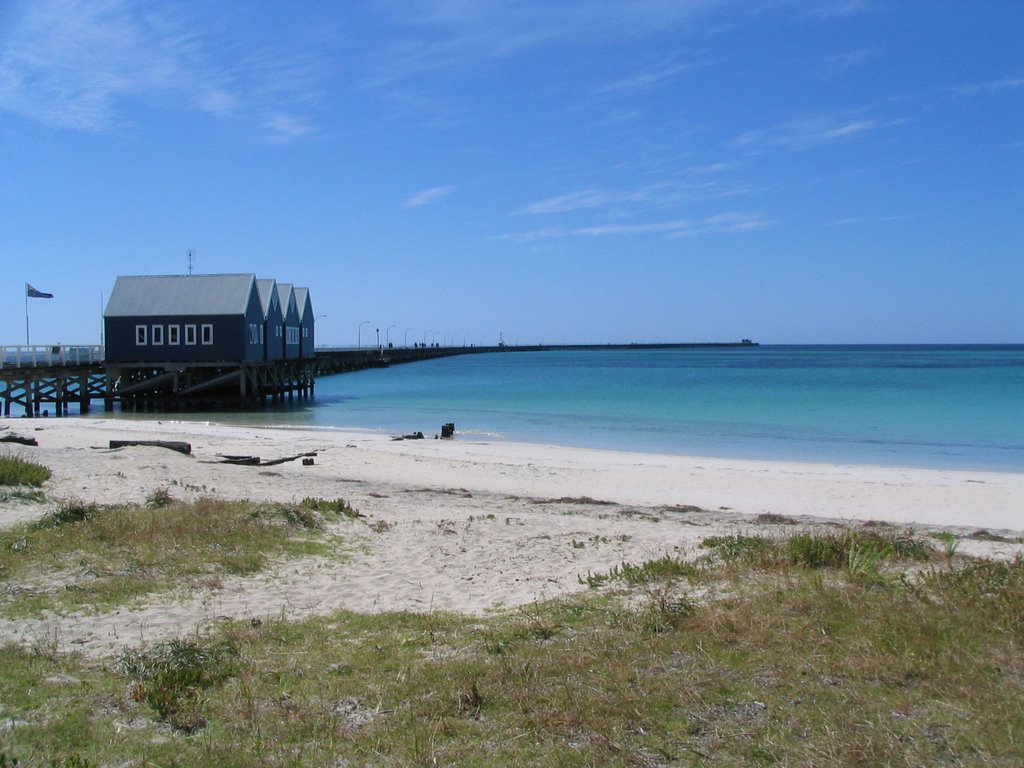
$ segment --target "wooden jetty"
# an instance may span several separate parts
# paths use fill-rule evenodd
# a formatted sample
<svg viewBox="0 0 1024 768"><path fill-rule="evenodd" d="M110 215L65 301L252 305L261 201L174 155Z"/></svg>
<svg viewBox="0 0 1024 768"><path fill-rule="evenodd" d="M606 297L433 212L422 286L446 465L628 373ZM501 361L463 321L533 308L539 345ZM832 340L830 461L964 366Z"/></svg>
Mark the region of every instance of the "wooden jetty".
<svg viewBox="0 0 1024 768"><path fill-rule="evenodd" d="M33 346L0 346L0 399L4 416L10 416L12 406L20 406L25 414L37 416L50 413L48 405L52 405L56 416L67 414L70 404L77 404L81 413L88 412L91 400L104 398L109 389L102 358L102 347L95 345L37 345Z"/></svg>

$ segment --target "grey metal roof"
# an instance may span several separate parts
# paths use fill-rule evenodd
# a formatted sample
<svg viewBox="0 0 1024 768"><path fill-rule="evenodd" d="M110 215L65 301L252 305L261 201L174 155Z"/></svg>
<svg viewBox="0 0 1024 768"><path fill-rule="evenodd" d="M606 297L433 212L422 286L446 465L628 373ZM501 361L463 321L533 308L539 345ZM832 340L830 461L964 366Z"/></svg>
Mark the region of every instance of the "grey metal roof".
<svg viewBox="0 0 1024 768"><path fill-rule="evenodd" d="M300 320L305 320L306 313L311 311L311 302L309 294L309 289L305 287L295 287L294 292L297 308Z"/></svg>
<svg viewBox="0 0 1024 768"><path fill-rule="evenodd" d="M266 318L270 310L272 297L276 291L276 281L273 279L257 279L256 284L259 295L264 318Z"/></svg>
<svg viewBox="0 0 1024 768"><path fill-rule="evenodd" d="M287 316L289 309L289 300L294 298L293 284L289 283L282 283L278 282L277 287L278 295L281 306L281 311L283 316Z"/></svg>
<svg viewBox="0 0 1024 768"><path fill-rule="evenodd" d="M118 277L104 313L106 317L180 315L236 315L245 313L255 281L255 274L240 274L208 275L122 276Z"/></svg>

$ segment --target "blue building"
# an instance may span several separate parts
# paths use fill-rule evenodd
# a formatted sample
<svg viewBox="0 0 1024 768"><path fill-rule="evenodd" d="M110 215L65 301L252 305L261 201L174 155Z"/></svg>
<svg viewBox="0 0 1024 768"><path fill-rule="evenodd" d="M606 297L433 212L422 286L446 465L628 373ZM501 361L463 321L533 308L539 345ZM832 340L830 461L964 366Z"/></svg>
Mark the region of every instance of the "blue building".
<svg viewBox="0 0 1024 768"><path fill-rule="evenodd" d="M257 280L254 274L154 276L119 276L103 313L107 364L188 363L200 364L219 363L239 364L314 357L312 306L308 289L299 289L302 300L301 314L292 285L268 279Z"/></svg>

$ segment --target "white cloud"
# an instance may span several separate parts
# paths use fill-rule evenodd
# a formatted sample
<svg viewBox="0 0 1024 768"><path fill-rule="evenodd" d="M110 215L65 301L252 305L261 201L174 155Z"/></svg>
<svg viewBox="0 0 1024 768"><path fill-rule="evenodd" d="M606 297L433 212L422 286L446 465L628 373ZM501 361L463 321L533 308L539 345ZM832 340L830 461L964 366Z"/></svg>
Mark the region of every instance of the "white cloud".
<svg viewBox="0 0 1024 768"><path fill-rule="evenodd" d="M724 234L751 231L769 226L775 222L759 212L730 211L698 219L675 219L653 222L630 224L604 224L574 228L548 228L504 235L501 239L524 243L557 238L660 235L668 237L685 237L709 234Z"/></svg>
<svg viewBox="0 0 1024 768"><path fill-rule="evenodd" d="M708 66L708 62L699 61L683 62L672 60L651 67L646 70L606 84L597 88L597 93L605 93L624 92L650 89L668 83L681 73L704 66Z"/></svg>
<svg viewBox="0 0 1024 768"><path fill-rule="evenodd" d="M512 3L496 3L491 0L383 0L379 4L406 33L380 51L374 76L368 79L367 84L374 87L389 86L404 79L440 69L462 67L485 60L506 58L543 45L564 44L593 45L624 38L637 38L652 32L660 33L683 26L711 11L732 4L733 0L631 0L565 0L555 3L544 0L524 0Z"/></svg>
<svg viewBox="0 0 1024 768"><path fill-rule="evenodd" d="M826 222L826 226L845 226L866 224L881 223L905 220L911 217L903 215L892 215L894 216L872 217L849 217Z"/></svg>
<svg viewBox="0 0 1024 768"><path fill-rule="evenodd" d="M608 203L611 199L609 193L599 190L589 189L553 197L533 203L513 212L513 215L526 214L536 215L540 214L563 213L600 206Z"/></svg>
<svg viewBox="0 0 1024 768"><path fill-rule="evenodd" d="M131 125L133 110L139 104L165 109L190 110L223 119L241 119L266 128L272 140L280 141L308 134L313 128L296 104L302 100L301 83L289 70L295 63L279 57L255 64L234 46L196 31L200 22L138 0L31 0L9 11L9 24L0 37L0 108L48 125L98 133Z"/></svg>
<svg viewBox="0 0 1024 768"><path fill-rule="evenodd" d="M806 150L848 139L888 127L900 124L900 120L884 121L876 119L866 118L855 112L813 116L777 124L768 128L744 133L733 141L734 145L745 148L763 149Z"/></svg>
<svg viewBox="0 0 1024 768"><path fill-rule="evenodd" d="M950 89L953 94L961 96L968 96L991 93L1014 89L1024 87L1024 76L1016 75L1018 76L1008 76L992 81L955 86Z"/></svg>
<svg viewBox="0 0 1024 768"><path fill-rule="evenodd" d="M758 190L748 185L738 184L732 185L712 180L692 181L677 181L673 180L647 184L633 189L616 191L591 188L549 198L532 203L514 211L512 215L540 215L564 213L595 208L668 209L699 201L749 194ZM730 165L722 163L713 165L696 167L689 170L692 176L709 175L729 169Z"/></svg>
<svg viewBox="0 0 1024 768"><path fill-rule="evenodd" d="M451 187L442 187L438 186L425 189L411 196L404 202L402 207L410 208L413 207L420 207L433 204L439 201L451 191Z"/></svg>

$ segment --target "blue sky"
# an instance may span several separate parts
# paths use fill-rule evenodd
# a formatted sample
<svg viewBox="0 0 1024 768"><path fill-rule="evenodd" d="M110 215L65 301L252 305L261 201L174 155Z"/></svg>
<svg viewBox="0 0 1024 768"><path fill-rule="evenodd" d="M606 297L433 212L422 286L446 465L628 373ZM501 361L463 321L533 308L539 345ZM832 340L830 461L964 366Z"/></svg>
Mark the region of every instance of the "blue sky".
<svg viewBox="0 0 1024 768"><path fill-rule="evenodd" d="M354 344L362 321L394 340L522 343L758 340L766 343L1024 342L1024 4L1018 0L590 0L586 2L377 0L293 3L0 0L0 261L3 267L0 343L25 343L25 281L56 298L30 300L32 343L98 343L101 305L118 274L182 274L192 249L197 273L251 272L311 287L319 343Z"/></svg>

